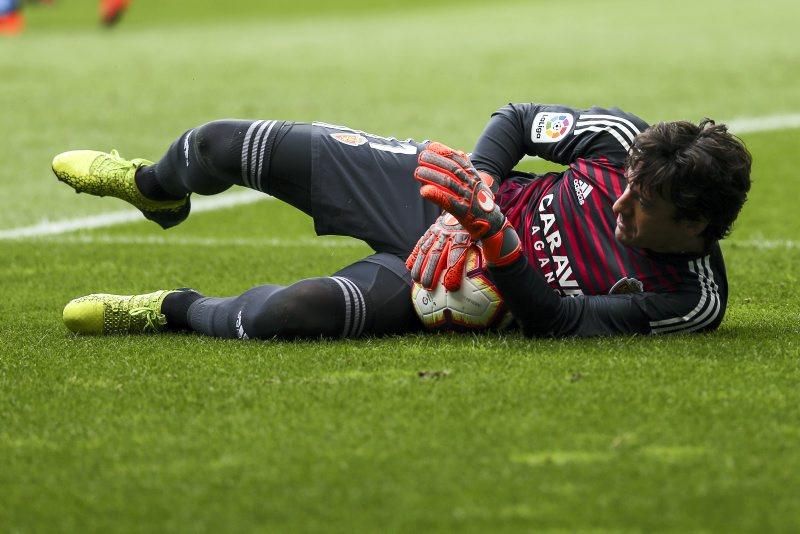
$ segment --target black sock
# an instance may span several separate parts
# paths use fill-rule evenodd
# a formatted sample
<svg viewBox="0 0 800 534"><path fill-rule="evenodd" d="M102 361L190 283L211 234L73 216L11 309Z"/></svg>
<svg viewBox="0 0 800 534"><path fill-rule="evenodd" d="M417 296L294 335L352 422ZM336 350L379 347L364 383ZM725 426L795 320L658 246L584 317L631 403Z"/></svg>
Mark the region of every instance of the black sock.
<svg viewBox="0 0 800 534"><path fill-rule="evenodd" d="M188 311L190 327L193 331L215 337L249 339L341 337L356 337L361 334L366 320L366 303L358 299L357 289L346 281L341 284L334 279L326 277L302 280L288 287L265 285L251 289L237 297L218 298L206 297L196 300Z"/></svg>
<svg viewBox="0 0 800 534"><path fill-rule="evenodd" d="M135 176L135 182L142 195L151 200L161 201L176 200L180 200L185 197L171 194L162 188L156 179L155 172L155 164L137 169Z"/></svg>
<svg viewBox="0 0 800 534"><path fill-rule="evenodd" d="M187 318L189 306L203 296L196 291L189 289L182 289L174 293L167 295L162 303L161 312L166 316L167 322L167 328L170 330L187 330L191 328Z"/></svg>

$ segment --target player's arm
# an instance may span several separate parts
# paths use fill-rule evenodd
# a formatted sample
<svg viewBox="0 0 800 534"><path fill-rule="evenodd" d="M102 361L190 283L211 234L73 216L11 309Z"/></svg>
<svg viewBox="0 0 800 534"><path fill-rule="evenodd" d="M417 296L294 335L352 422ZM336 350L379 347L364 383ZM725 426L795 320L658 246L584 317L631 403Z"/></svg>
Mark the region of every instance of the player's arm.
<svg viewBox="0 0 800 534"><path fill-rule="evenodd" d="M489 266L493 280L503 296L506 304L521 327L524 334L531 337L583 337L607 335L642 334L650 333L649 319L632 295L563 297L554 292L541 275L530 266L523 256L520 261L505 267Z"/></svg>
<svg viewBox="0 0 800 534"><path fill-rule="evenodd" d="M479 138L471 155L471 160L477 169L502 180L525 155L537 156L552 162L566 165L580 158L606 157L613 164L622 165L635 136L647 127L647 123L635 116L615 108L610 109L595 107L587 109L581 109L560 105L549 105L526 103L505 105L493 114Z"/></svg>
<svg viewBox="0 0 800 534"><path fill-rule="evenodd" d="M717 328L721 322L725 305L724 298L710 286L704 292L684 291L669 293L642 292L618 295L597 295L570 297L562 297L552 290L540 273L531 268L523 256L520 261L505 267L489 267L493 280L503 296L505 302L527 336L536 337L579 337L648 334L684 333L711 330Z"/></svg>
<svg viewBox="0 0 800 534"><path fill-rule="evenodd" d="M554 292L542 276L531 267L524 256L508 267L490 266L490 273L506 304L527 337L559 337L574 336L581 337L603 335L649 333L648 319L634 304L629 295L563 297Z"/></svg>

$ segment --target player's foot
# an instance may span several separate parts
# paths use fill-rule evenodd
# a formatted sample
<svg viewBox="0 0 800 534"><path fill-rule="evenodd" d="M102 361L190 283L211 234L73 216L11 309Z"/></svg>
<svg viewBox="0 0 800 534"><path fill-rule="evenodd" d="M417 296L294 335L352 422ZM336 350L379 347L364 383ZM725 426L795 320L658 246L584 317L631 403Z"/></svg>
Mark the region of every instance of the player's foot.
<svg viewBox="0 0 800 534"><path fill-rule="evenodd" d="M0 14L0 35L15 35L21 33L24 28L24 19L21 11L15 11L7 13Z"/></svg>
<svg viewBox="0 0 800 534"><path fill-rule="evenodd" d="M162 304L166 296L179 290L161 290L148 294L127 296L107 294L93 294L74 299L67 304L63 311L63 320L68 329L75 333L89 335L130 334L136 334L163 331L166 327L167 319L161 311Z"/></svg>
<svg viewBox="0 0 800 534"><path fill-rule="evenodd" d="M100 7L100 15L102 24L109 27L113 26L119 21L129 4L129 0L101 0Z"/></svg>
<svg viewBox="0 0 800 534"><path fill-rule="evenodd" d="M155 222L165 229L175 226L187 218L190 210L189 195L179 200L151 200L142 195L135 182L135 175L138 168L153 163L143 159L124 160L116 151L109 153L87 150L78 150L61 153L54 158L52 164L53 171L59 180L69 185L79 193L83 192L98 196L111 196L125 200L140 210L146 218Z"/></svg>

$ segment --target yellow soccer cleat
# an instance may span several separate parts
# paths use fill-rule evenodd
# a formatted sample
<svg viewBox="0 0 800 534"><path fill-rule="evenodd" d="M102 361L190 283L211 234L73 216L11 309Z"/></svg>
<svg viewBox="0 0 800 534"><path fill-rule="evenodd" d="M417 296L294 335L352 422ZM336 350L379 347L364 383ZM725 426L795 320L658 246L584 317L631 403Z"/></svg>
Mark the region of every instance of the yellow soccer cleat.
<svg viewBox="0 0 800 534"><path fill-rule="evenodd" d="M59 180L69 185L78 193L82 192L97 196L111 196L125 200L140 210L146 218L155 222L165 229L177 225L188 216L190 209L189 194L182 199L165 201L148 199L142 195L135 182L135 172L139 168L153 163L143 159L124 160L115 150L110 153L88 150L75 150L59 154L52 160L52 169Z"/></svg>
<svg viewBox="0 0 800 534"><path fill-rule="evenodd" d="M68 329L75 333L89 335L136 334L163 331L166 327L166 318L160 309L166 296L178 290L160 290L149 294L127 296L107 294L93 294L72 300L64 307L63 320Z"/></svg>

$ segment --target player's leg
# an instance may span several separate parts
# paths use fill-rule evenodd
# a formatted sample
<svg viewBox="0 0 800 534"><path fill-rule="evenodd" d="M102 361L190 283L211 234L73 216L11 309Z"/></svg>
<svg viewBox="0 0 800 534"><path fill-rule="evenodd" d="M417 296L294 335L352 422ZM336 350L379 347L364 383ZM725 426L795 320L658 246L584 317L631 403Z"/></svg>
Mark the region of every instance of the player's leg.
<svg viewBox="0 0 800 534"><path fill-rule="evenodd" d="M220 298L206 297L192 290L164 290L142 295L126 296L106 294L94 294L72 300L64 309L63 318L65 325L75 333L93 335L133 334L188 330L216 337L228 338L310 337L335 337L344 327L345 319L342 292L334 279L328 278L315 278L301 281L289 286L264 285L249 290L237 297Z"/></svg>
<svg viewBox="0 0 800 534"><path fill-rule="evenodd" d="M185 311L190 330L217 337L228 337L269 339L318 338L351 338L366 335L383 335L420 329L420 325L410 301L410 280L401 261L396 257L385 254L378 254L349 266L330 277L306 279L286 287L274 286L261 286L234 298L202 298L192 303ZM180 316L181 310L177 307L173 310Z"/></svg>
<svg viewBox="0 0 800 534"><path fill-rule="evenodd" d="M239 185L271 194L313 216L317 233L352 236L365 241L378 252L387 252L405 257L419 238L439 214L438 208L421 197L413 177L420 145L411 140L403 141L322 123L309 124L278 121L223 120L211 122L187 131L176 140L157 163L141 160L124 160L115 155L92 151L71 151L56 156L52 167L58 178L80 192L122 198L140 209L146 217L166 228L177 224L188 216L190 193L211 195Z"/></svg>
<svg viewBox="0 0 800 534"><path fill-rule="evenodd" d="M167 228L182 222L189 214L191 193L209 195L222 192L234 185L241 185L275 195L310 213L311 125L279 121L256 121L224 120L211 122L187 131L176 140L157 163L141 159L125 160L113 152L109 154L88 150L69 151L55 156L52 166L56 176L79 192L120 198L134 205L148 218ZM273 187L274 183L289 184L284 187Z"/></svg>
<svg viewBox="0 0 800 534"><path fill-rule="evenodd" d="M280 121L217 120L187 131L176 140L157 163L139 169L136 175L137 184L144 194L152 198L178 198L193 193L212 195L237 185L274 195L310 213L311 139L311 124ZM289 188L276 186L289 183Z"/></svg>
<svg viewBox="0 0 800 534"><path fill-rule="evenodd" d="M418 183L412 178L421 144L410 139L402 141L325 123L297 123L285 121L242 121L225 120L211 122L187 132L176 141L157 164L140 169L136 176L138 187L150 197L175 198L193 193L214 194L234 185L245 186L274 196L312 216L318 234L351 236L365 241L377 252L386 252L405 258L419 238L440 214L440 208L420 197Z"/></svg>
<svg viewBox="0 0 800 534"><path fill-rule="evenodd" d="M358 337L364 335L380 335L417 330L420 325L410 301L410 279L401 259L387 254L377 254L343 269L332 276L307 279L285 287L270 285L256 287L237 297L223 298L208 298L190 290L161 291L139 296L90 295L70 302L64 310L64 321L71 331L86 334L110 334L187 329L215 337L234 338L284 339L330 337Z"/></svg>

